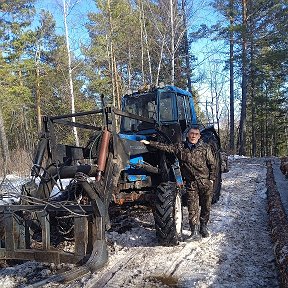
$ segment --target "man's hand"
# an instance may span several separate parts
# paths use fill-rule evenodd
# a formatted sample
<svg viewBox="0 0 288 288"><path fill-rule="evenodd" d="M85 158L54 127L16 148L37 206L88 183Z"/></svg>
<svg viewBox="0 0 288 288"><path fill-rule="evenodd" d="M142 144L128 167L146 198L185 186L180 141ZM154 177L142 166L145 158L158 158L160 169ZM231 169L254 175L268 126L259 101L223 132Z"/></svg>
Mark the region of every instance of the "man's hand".
<svg viewBox="0 0 288 288"><path fill-rule="evenodd" d="M149 145L151 143L147 140L143 140L139 141L146 145Z"/></svg>

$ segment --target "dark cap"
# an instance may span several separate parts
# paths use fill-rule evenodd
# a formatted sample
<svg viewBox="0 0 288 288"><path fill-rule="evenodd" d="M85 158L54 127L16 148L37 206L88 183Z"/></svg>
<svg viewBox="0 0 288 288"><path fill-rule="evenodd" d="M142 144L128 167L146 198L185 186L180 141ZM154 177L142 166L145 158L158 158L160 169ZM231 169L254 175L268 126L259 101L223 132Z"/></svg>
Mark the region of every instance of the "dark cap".
<svg viewBox="0 0 288 288"><path fill-rule="evenodd" d="M198 124L193 124L190 126L189 127L188 131L192 130L190 129L195 129L200 130L200 125Z"/></svg>

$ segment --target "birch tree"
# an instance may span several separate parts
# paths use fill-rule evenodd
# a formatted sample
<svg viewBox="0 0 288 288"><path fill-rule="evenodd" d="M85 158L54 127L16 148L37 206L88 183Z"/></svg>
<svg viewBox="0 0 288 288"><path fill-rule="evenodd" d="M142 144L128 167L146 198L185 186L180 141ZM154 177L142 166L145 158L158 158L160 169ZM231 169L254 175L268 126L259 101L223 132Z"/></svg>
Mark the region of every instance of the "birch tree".
<svg viewBox="0 0 288 288"><path fill-rule="evenodd" d="M171 85L174 85L175 79L175 53L176 49L175 44L175 25L176 27L175 18L176 18L175 14L177 10L175 9L175 5L177 8L177 1L175 4L175 1L171 0L170 1L170 22L171 44L170 50L171 58Z"/></svg>
<svg viewBox="0 0 288 288"><path fill-rule="evenodd" d="M179 55L179 50L181 46L182 44L183 46L183 38L185 34L186 30L186 28L183 22L183 16L179 11L178 1L176 0L170 0L168 1L170 2L165 4L169 17L169 32L167 31L169 36L170 48L169 46L167 47L170 55L171 69L171 85L175 85L175 63L177 55L177 52Z"/></svg>
<svg viewBox="0 0 288 288"><path fill-rule="evenodd" d="M67 19L69 14L69 8L71 8L71 4L70 1L63 0L63 17L65 33L66 44L68 63L68 70L69 90L71 102L71 114L75 113L75 101L74 90L72 70L71 59L71 54L69 36L69 32L67 23ZM76 127L73 127L73 132L75 140L76 145L79 146L79 141L77 129ZM72 117L72 122L75 122L75 117ZM79 2L80 1L76 1L74 5Z"/></svg>
<svg viewBox="0 0 288 288"><path fill-rule="evenodd" d="M186 74L187 82L187 86L188 90L192 95L192 90L191 75L192 77L191 68L190 56L189 47L188 31L187 12L187 2L186 0L182 0L182 4L181 6L183 18L184 34L184 44L185 62Z"/></svg>

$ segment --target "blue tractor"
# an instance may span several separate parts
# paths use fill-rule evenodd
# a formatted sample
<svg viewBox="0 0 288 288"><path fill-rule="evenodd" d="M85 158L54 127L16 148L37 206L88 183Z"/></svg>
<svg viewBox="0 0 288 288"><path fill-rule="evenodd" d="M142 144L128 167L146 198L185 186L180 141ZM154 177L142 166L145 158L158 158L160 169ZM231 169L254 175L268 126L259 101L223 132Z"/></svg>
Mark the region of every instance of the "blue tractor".
<svg viewBox="0 0 288 288"><path fill-rule="evenodd" d="M143 199L147 199L148 205L154 203L153 207L156 235L160 244L167 245L173 245L178 243L182 233L182 203L185 198L184 179L182 178L178 160L175 156L158 150L148 148L139 143L140 140L145 139L168 143L175 143L183 141L190 126L197 123L197 120L192 95L188 92L173 86L164 86L166 87L149 90L151 91L133 93L129 95L125 95L122 100L122 119L120 127L120 133L115 134L121 141L124 146L124 151L128 151L129 157L128 163L121 172L118 182L118 193L114 193L114 198L119 202L128 202L131 196L131 190L135 194L134 198ZM220 195L221 183L220 140L216 132L212 126L201 131L203 140L211 144L217 160L217 179L214 184L213 203L218 200ZM133 114L139 117L129 117ZM148 200L153 198L153 202Z"/></svg>
<svg viewBox="0 0 288 288"><path fill-rule="evenodd" d="M107 262L107 252L104 232L109 228L110 221L109 210L110 205L118 205L140 203L145 204L153 209L156 235L160 245L174 245L178 243L182 232L182 204L185 197L185 181L182 177L178 159L173 155L146 146L139 141L145 139L168 143L176 143L182 141L191 125L197 122L192 95L188 92L173 86L164 86L124 95L122 99L122 110L105 105L99 110L43 118L43 130L33 164L30 181L22 187L21 203L8 207L3 205L2 210L7 220L7 225L0 249L1 258L28 259L35 258L41 260L45 255L45 261L62 262L85 262L93 271ZM219 199L221 185L220 140L213 127L202 128L201 134L204 140L212 146L217 162L217 179L214 184L213 203ZM63 131L63 125L76 127L92 132L89 141L81 147L63 143L59 132ZM51 248L56 232L64 238L73 235L75 243L75 250L73 255ZM42 240L42 246L51 253L43 253L43 249L39 252L32 243L38 240ZM70 121L74 116L78 121ZM33 237L38 232L40 237ZM65 180L68 184L64 185Z"/></svg>

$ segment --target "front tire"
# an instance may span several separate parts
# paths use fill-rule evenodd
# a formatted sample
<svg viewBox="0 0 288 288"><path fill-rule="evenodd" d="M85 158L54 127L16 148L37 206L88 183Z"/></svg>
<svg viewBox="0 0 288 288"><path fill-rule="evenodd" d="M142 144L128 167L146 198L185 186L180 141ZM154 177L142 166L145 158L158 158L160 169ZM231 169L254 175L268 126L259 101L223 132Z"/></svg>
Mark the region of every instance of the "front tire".
<svg viewBox="0 0 288 288"><path fill-rule="evenodd" d="M158 186L156 192L156 201L154 209L154 215L156 234L158 241L161 245L169 246L178 244L181 238L182 234L182 220L183 216L182 209L182 204L181 195L177 188L175 182L166 182L168 183L163 183Z"/></svg>

